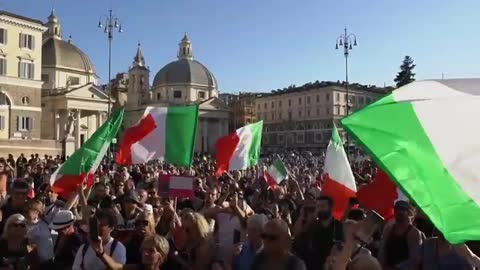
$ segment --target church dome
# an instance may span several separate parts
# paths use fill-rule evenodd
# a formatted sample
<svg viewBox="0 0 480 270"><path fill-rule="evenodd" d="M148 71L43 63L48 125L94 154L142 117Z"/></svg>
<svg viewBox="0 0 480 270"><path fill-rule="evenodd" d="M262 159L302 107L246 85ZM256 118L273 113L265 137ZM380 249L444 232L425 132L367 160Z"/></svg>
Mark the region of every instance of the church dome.
<svg viewBox="0 0 480 270"><path fill-rule="evenodd" d="M213 74L201 63L193 59L193 52L191 43L186 34L179 45L178 60L165 65L156 75L153 82L153 88L160 86L176 84L192 84L210 87L216 89L217 87L217 83Z"/></svg>
<svg viewBox="0 0 480 270"><path fill-rule="evenodd" d="M50 38L42 45L42 66L47 67L61 67L78 71L94 74L96 73L94 66L88 56L84 52L70 42L71 41L66 41L56 38Z"/></svg>
<svg viewBox="0 0 480 270"><path fill-rule="evenodd" d="M194 60L186 59L180 59L170 63L163 67L156 75L153 82L153 87L164 85L177 84L193 84L211 87L216 88L217 85L216 80L212 73L203 65L199 62Z"/></svg>

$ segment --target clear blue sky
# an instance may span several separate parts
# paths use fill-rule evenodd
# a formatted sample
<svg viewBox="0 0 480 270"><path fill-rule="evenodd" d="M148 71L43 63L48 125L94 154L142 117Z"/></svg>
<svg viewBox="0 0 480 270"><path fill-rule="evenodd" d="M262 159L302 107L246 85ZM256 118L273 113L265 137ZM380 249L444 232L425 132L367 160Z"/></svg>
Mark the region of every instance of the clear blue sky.
<svg viewBox="0 0 480 270"><path fill-rule="evenodd" d="M317 80L344 80L344 62L342 52L334 50L335 39L342 31L345 25L358 36L359 46L352 51L350 58L350 78L352 82L381 85L391 85L404 55L412 55L417 65L417 79L440 78L443 71L446 78L463 77L479 77L480 19L478 15L480 8L480 0L406 0L402 1L372 0L202 0L56 0L55 8L63 26L63 33L66 38L71 34L75 43L91 57L103 83L107 78L107 43L103 32L96 28L99 16L106 14L110 4L121 19L125 29L123 34L115 36L113 55L113 72L125 71L131 63L139 39L142 44L147 63L151 69L151 80L161 67L176 58L177 46L184 32L188 33L193 43L195 57L215 74L222 92L254 91L264 91ZM0 0L1 9L40 19L45 21L53 5L54 0Z"/></svg>

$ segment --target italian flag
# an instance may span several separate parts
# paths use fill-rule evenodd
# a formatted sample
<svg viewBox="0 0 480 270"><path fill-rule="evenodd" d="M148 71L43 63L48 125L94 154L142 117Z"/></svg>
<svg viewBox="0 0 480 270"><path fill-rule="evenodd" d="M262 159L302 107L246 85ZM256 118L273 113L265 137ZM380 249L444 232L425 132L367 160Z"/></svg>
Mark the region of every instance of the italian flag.
<svg viewBox="0 0 480 270"><path fill-rule="evenodd" d="M333 215L336 219L340 220L343 216L349 205L349 199L356 196L356 186L354 177L338 131L335 125L334 125L331 138L326 151L325 161L323 173L322 194L330 197L334 200Z"/></svg>
<svg viewBox="0 0 480 270"><path fill-rule="evenodd" d="M462 79L460 80L422 81L414 82L398 89L383 98L346 118L341 121L349 133L357 139L390 177L421 209L452 244L462 243L468 240L480 240L480 127L477 122L480 114L479 80Z"/></svg>
<svg viewBox="0 0 480 270"><path fill-rule="evenodd" d="M134 126L126 130L121 141L120 148L116 158L117 163L124 165L145 163L154 160L161 160L171 164L187 167L191 165L194 150L196 131L198 119L198 106L193 106L152 107L147 107L141 120Z"/></svg>
<svg viewBox="0 0 480 270"><path fill-rule="evenodd" d="M194 197L193 182L193 177L185 176L159 175L159 189L160 195L167 197L190 198Z"/></svg>
<svg viewBox="0 0 480 270"><path fill-rule="evenodd" d="M279 184L284 180L288 178L288 171L284 164L280 159L276 159L267 170L264 175L265 179L266 180L268 185L272 187L276 187Z"/></svg>
<svg viewBox="0 0 480 270"><path fill-rule="evenodd" d="M259 122L247 125L237 130L233 133L219 139L216 143L216 155L217 175L220 175L227 171L234 170L242 170L257 164L259 159L262 134L263 125L263 121L259 121Z"/></svg>
<svg viewBox="0 0 480 270"><path fill-rule="evenodd" d="M52 191L63 196L68 196L69 193L76 191L78 186L85 180L87 180L87 184L93 184L93 177L96 171L107 151L112 141L116 136L122 124L124 115L124 108L114 111L108 120L99 128L93 134L79 149L75 151L69 159L64 163L51 175L50 182L52 187Z"/></svg>

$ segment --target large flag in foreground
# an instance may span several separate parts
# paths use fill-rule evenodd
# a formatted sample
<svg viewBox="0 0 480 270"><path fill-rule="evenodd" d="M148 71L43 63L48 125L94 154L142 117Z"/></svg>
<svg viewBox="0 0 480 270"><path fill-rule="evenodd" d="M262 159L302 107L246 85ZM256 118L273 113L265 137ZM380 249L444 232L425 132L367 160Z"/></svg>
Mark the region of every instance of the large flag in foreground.
<svg viewBox="0 0 480 270"><path fill-rule="evenodd" d="M219 139L216 143L216 155L217 175L230 170L241 170L257 164L259 159L263 125L263 120L256 123L247 125L237 130L233 133Z"/></svg>
<svg viewBox="0 0 480 270"><path fill-rule="evenodd" d="M283 162L278 158L270 165L270 166L265 173L264 176L267 183L270 187L274 188L284 180L288 178L288 171Z"/></svg>
<svg viewBox="0 0 480 270"><path fill-rule="evenodd" d="M93 180L93 176L106 153L110 144L117 134L122 124L124 115L124 108L114 111L110 118L99 128L94 133L78 150L73 153L71 157L64 163L51 175L50 182L53 191L59 194L67 195L69 193L76 191L79 184L80 184L85 180ZM94 181L87 181L88 184L92 184Z"/></svg>
<svg viewBox="0 0 480 270"><path fill-rule="evenodd" d="M352 115L343 119L342 123L349 133L357 139L385 171L422 210L451 243L461 243L467 240L480 240L480 127L477 123L480 112L480 80L472 79L458 80L422 81L412 83L400 88L383 98Z"/></svg>
<svg viewBox="0 0 480 270"><path fill-rule="evenodd" d="M327 147L323 175L322 194L331 197L334 201L334 206L333 213L335 218L341 219L344 213L347 209L349 205L349 200L351 197L355 197L356 191L356 186L354 177L344 149L342 141L335 125L334 125L330 141Z"/></svg>
<svg viewBox="0 0 480 270"><path fill-rule="evenodd" d="M191 165L194 149L195 140L198 117L198 106L193 106L153 107L147 107L142 118L137 125L126 130L123 136L119 152L116 158L117 163L126 165L129 164L138 164L145 163L151 160L159 159L172 164L188 167Z"/></svg>

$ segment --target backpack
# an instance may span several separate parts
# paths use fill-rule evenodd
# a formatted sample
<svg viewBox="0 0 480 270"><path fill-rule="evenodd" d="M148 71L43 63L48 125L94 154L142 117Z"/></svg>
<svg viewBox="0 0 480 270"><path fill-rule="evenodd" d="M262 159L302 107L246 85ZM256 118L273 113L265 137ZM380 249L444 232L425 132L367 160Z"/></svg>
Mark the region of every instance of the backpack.
<svg viewBox="0 0 480 270"><path fill-rule="evenodd" d="M89 243L88 242L84 244L82 251L82 257L81 268L84 269L84 263L85 255L89 247ZM117 246L119 241L115 239L114 238L110 248L110 256L113 256L113 254L115 250L116 246Z"/></svg>
<svg viewBox="0 0 480 270"><path fill-rule="evenodd" d="M292 254L290 254L286 266L286 270L293 270L297 269L297 266L301 260ZM265 254L262 252L255 257L250 269L253 270L257 270L265 260Z"/></svg>

